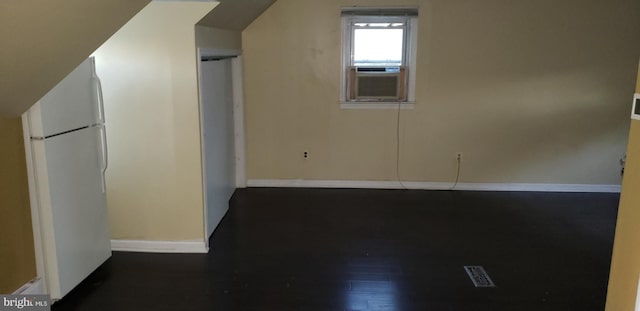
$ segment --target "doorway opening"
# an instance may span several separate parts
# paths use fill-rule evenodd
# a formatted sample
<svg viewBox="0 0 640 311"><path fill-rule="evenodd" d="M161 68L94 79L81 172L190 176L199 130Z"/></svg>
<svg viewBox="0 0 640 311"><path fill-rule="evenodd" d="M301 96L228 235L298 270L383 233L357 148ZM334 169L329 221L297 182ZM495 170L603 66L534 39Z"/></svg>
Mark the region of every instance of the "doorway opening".
<svg viewBox="0 0 640 311"><path fill-rule="evenodd" d="M201 132L201 144L202 160L205 245L209 248L209 239L229 208L228 202L236 188L246 187L245 166L244 119L242 85L242 59L239 51L222 49L198 49L198 64Z"/></svg>

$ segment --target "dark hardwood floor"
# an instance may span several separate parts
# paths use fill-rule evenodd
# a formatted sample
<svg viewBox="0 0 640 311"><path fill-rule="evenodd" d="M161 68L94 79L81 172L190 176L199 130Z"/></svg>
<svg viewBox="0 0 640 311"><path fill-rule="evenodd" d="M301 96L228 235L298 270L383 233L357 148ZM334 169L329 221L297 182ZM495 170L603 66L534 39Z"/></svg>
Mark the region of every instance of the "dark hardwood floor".
<svg viewBox="0 0 640 311"><path fill-rule="evenodd" d="M113 257L64 299L53 305L53 310L306 310L310 311L357 310L453 310L509 310L604 310L604 306L618 202L618 194L503 192L309 189L245 189L236 191L231 203L231 209L213 235L210 254L151 254L114 252ZM463 269L464 265L482 265L496 284L495 288L475 288Z"/></svg>

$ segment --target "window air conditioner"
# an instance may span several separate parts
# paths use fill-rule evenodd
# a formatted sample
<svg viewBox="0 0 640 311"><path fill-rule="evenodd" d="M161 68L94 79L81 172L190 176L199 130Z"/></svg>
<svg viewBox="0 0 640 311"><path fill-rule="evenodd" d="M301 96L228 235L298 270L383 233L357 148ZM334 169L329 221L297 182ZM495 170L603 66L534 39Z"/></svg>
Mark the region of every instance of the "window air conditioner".
<svg viewBox="0 0 640 311"><path fill-rule="evenodd" d="M349 100L362 101L406 101L406 67L354 67L349 68Z"/></svg>

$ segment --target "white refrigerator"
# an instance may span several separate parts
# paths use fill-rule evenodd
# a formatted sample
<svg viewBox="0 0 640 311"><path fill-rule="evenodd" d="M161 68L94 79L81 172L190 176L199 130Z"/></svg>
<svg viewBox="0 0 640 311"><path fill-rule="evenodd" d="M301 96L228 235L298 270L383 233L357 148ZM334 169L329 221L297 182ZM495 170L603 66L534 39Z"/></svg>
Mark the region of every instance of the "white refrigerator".
<svg viewBox="0 0 640 311"><path fill-rule="evenodd" d="M105 173L108 161L101 87L95 72L94 58L89 58L80 65L41 99L23 116L28 164L30 175L30 193L34 223L36 254L39 261L39 276L44 280L45 290L55 300L62 298L99 266L111 256L110 239L106 201Z"/></svg>

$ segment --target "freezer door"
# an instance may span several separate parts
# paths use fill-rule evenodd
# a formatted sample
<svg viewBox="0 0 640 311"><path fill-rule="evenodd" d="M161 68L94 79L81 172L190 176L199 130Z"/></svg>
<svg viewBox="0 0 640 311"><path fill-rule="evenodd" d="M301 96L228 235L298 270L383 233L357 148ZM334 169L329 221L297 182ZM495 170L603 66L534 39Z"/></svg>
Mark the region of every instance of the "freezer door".
<svg viewBox="0 0 640 311"><path fill-rule="evenodd" d="M43 217L43 232L46 264L45 268L48 288L53 299L61 298L77 285L107 259L111 256L110 237L106 204L106 196L103 190L102 178L104 163L101 140L101 127L93 127L42 140L31 141L37 178L37 184L40 213Z"/></svg>
<svg viewBox="0 0 640 311"><path fill-rule="evenodd" d="M39 101L42 123L43 136L51 135L99 123L100 114L98 94L96 84L99 82L95 76L94 71L93 59L87 59L74 70ZM31 133L37 135L41 133Z"/></svg>

